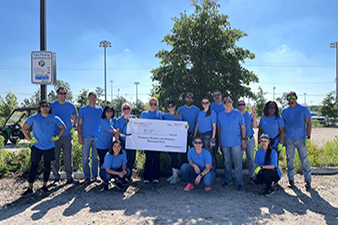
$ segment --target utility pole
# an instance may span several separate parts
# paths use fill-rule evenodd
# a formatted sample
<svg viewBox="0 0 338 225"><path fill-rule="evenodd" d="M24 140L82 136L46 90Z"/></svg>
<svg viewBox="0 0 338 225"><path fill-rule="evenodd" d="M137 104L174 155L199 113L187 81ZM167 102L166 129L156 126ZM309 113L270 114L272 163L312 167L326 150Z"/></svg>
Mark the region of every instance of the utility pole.
<svg viewBox="0 0 338 225"><path fill-rule="evenodd" d="M337 42L331 43L330 44L330 48L336 48L336 80L335 78L336 84L336 103L338 103L338 47L337 49L338 45L338 40Z"/></svg>
<svg viewBox="0 0 338 225"><path fill-rule="evenodd" d="M304 103L306 106L306 94L308 93L304 93Z"/></svg>
<svg viewBox="0 0 338 225"><path fill-rule="evenodd" d="M104 49L104 78L105 100L105 107L107 104L107 91L106 76L106 48L111 47L111 42L104 40L105 41L101 41L99 47L103 47Z"/></svg>
<svg viewBox="0 0 338 225"><path fill-rule="evenodd" d="M111 104L113 101L113 80L110 80L111 84Z"/></svg>
<svg viewBox="0 0 338 225"><path fill-rule="evenodd" d="M120 90L118 87L118 97L119 99L119 94Z"/></svg>
<svg viewBox="0 0 338 225"><path fill-rule="evenodd" d="M275 101L275 88L277 87L273 87L273 101Z"/></svg>
<svg viewBox="0 0 338 225"><path fill-rule="evenodd" d="M134 85L136 85L136 108L138 104L138 85L141 83L139 82L134 82Z"/></svg>
<svg viewBox="0 0 338 225"><path fill-rule="evenodd" d="M40 0L40 51L46 51L47 47L46 40L46 0ZM40 84L41 100L46 100L47 98L47 85Z"/></svg>

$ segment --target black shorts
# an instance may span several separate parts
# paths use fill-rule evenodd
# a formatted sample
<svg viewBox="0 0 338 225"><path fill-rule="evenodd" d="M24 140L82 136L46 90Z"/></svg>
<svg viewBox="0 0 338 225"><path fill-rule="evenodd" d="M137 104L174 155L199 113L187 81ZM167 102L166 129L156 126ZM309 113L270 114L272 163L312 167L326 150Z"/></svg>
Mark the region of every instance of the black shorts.
<svg viewBox="0 0 338 225"><path fill-rule="evenodd" d="M37 163L41 160L42 154L44 157L44 161L51 161L55 160L55 157L54 148L49 149L45 150L41 150L34 146L32 146L31 149L31 162L37 162Z"/></svg>

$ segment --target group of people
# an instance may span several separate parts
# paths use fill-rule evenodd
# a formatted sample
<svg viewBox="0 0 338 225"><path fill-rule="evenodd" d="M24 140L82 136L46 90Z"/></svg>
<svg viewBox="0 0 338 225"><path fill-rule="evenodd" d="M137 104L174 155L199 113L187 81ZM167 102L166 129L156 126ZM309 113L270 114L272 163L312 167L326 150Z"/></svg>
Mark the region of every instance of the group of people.
<svg viewBox="0 0 338 225"><path fill-rule="evenodd" d="M312 144L310 140L311 130L311 115L307 108L297 103L297 96L295 92L290 92L287 96L289 106L283 110L280 116L276 102L271 101L267 102L264 108L264 115L260 118L258 135L259 139L259 150L255 153L255 140L253 128L257 128L256 110L252 107L252 112L247 112L244 100L237 101L237 109L233 109L233 101L231 97L227 96L223 98L219 90L214 90L213 95L215 101L212 104L206 96L201 102L203 110L194 105L194 93L187 93L185 99L186 104L176 110L175 102L169 100L167 104L168 114L158 110L158 100L152 96L149 101L149 110L142 112L140 119L188 121L187 144L187 152L178 154L170 152L172 175L167 181L173 184L179 182L178 170L180 169L187 183L184 191L189 191L196 185L202 182L206 191L210 191L216 176L216 170L217 162L216 157L218 149L222 151L224 162L225 180L222 186L227 186L233 183L232 168L234 164L234 180L238 190L243 190L243 180L242 161L244 150L247 157L251 184L267 184L263 195L269 195L273 193L272 185L277 183L282 175L278 165L278 155L284 144L286 148L288 177L290 187L294 187L294 164L295 146L299 153L305 178L306 188L311 188L311 171L307 155L307 147ZM82 146L82 159L85 184L103 181L105 190L112 183L119 189L123 188L122 184L130 181L136 155L136 149L126 149L125 144L129 119L134 117L131 113L131 107L127 102L122 105L123 114L119 119L114 118L114 109L108 105L103 108L96 105L97 97L96 92L90 92L88 96L88 105L81 107L78 114L75 105L66 101L67 91L66 87L61 87L57 90L58 100L51 103L42 100L39 105L39 112L28 118L23 126L22 131L25 136L32 145L31 158L32 164L29 177L29 186L23 195L33 193L33 185L38 164L43 154L45 170L42 191L49 191L46 185L49 178L51 163L53 162L54 186L60 185L60 153L63 148L65 170L68 184L80 182L73 178L72 157L72 134L71 129L77 125L78 141ZM160 175L160 151L145 151L146 158L144 172L144 183L158 183ZM33 138L28 132L33 125Z"/></svg>

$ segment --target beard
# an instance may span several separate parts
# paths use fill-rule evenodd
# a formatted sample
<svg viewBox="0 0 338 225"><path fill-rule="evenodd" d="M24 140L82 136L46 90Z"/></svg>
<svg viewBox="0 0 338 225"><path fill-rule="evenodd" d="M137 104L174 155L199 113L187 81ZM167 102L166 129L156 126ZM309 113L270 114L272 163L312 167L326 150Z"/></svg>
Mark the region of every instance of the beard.
<svg viewBox="0 0 338 225"><path fill-rule="evenodd" d="M193 102L186 102L187 107L188 106L192 106L193 104Z"/></svg>

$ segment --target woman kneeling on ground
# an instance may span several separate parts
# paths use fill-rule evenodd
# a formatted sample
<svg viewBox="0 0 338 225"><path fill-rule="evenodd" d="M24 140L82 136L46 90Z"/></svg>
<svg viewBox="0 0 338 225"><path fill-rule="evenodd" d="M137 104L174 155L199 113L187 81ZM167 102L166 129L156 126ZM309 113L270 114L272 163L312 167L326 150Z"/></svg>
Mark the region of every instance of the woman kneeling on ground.
<svg viewBox="0 0 338 225"><path fill-rule="evenodd" d="M101 178L104 182L104 190L108 190L109 181L114 177L114 181L112 182L119 190L123 189L122 182L125 178L129 176L130 172L130 170L127 166L127 161L126 154L125 150L122 149L122 145L120 141L119 140L115 140L112 144L107 154L105 155L104 162L101 168L100 173Z"/></svg>
<svg viewBox="0 0 338 225"><path fill-rule="evenodd" d="M263 193L264 196L271 196L274 192L272 185L273 182L276 183L279 181L282 176L281 170L279 169L277 161L278 159L278 155L275 149L270 146L270 140L268 134L262 134L259 139L261 147L256 153L255 160L256 168L254 174L255 176L253 181L257 184L261 184L265 183L266 187Z"/></svg>
<svg viewBox="0 0 338 225"><path fill-rule="evenodd" d="M215 177L215 171L212 165L212 159L211 155L208 150L202 148L203 143L201 138L198 136L196 136L193 141L194 147L189 149L188 154L188 163L186 163L181 166L181 170L182 174L187 182L188 183L184 189L185 191L189 191L194 188L194 183L197 185L202 181L205 187L205 191L210 191L214 181Z"/></svg>

